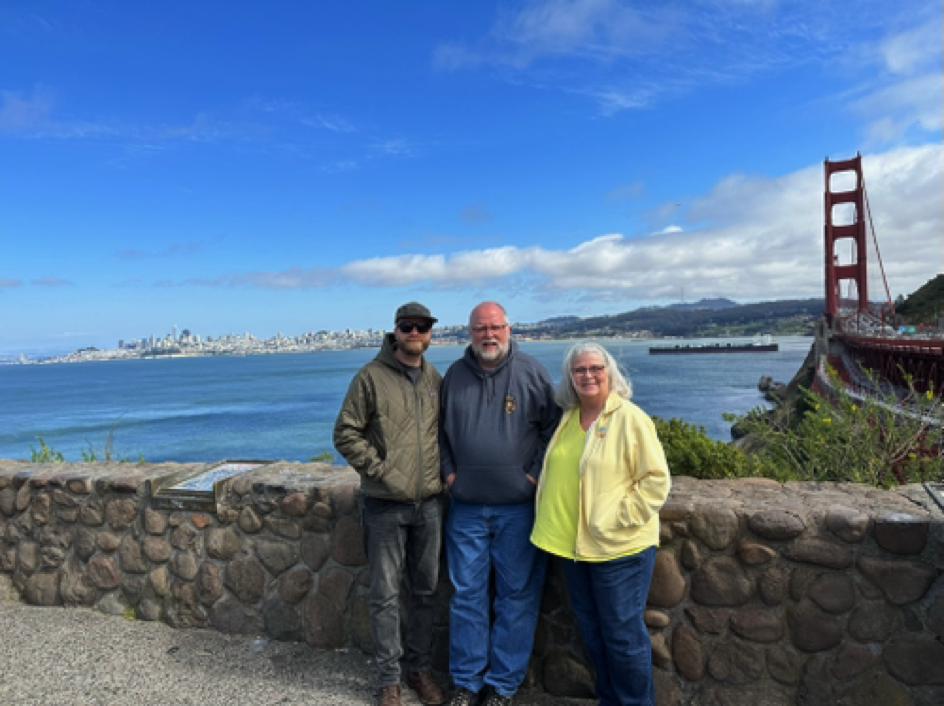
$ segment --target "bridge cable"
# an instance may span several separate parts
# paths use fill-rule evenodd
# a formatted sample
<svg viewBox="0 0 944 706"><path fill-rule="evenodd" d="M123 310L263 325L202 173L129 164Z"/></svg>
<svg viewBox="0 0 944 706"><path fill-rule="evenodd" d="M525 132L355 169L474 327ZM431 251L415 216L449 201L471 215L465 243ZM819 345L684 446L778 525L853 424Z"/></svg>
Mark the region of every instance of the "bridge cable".
<svg viewBox="0 0 944 706"><path fill-rule="evenodd" d="M883 284L886 292L887 303L894 314L894 305L891 299L890 293L878 244L870 207L865 183L864 174L861 174L863 194L870 227L877 255L879 265L882 277Z"/></svg>

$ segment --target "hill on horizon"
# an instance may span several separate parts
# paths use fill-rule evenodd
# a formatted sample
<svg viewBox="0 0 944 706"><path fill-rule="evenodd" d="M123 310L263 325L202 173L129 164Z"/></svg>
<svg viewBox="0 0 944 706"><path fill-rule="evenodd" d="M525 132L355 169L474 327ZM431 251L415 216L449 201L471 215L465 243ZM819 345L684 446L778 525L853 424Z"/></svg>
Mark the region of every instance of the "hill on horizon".
<svg viewBox="0 0 944 706"><path fill-rule="evenodd" d="M910 324L917 324L921 323L936 324L944 311L944 274L938 274L907 297L900 305L896 305L896 314L900 315Z"/></svg>
<svg viewBox="0 0 944 706"><path fill-rule="evenodd" d="M749 336L757 334L800 335L810 332L815 321L824 312L824 299L770 301L742 305L731 302L730 306L719 304L730 300L706 300L718 303L716 308L649 307L612 315L581 318L569 316L552 319L524 327L531 333L544 334L562 338L646 334L653 336L703 337L714 336Z"/></svg>
<svg viewBox="0 0 944 706"><path fill-rule="evenodd" d="M682 310L720 310L740 306L737 302L724 298L704 298L699 301L692 303L681 303L673 304L663 308Z"/></svg>

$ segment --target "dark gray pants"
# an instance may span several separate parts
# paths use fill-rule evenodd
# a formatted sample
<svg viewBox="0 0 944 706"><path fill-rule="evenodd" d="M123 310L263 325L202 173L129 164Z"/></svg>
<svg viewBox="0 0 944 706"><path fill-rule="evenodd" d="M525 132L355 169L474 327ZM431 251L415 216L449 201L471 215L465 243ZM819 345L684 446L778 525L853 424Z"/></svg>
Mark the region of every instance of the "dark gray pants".
<svg viewBox="0 0 944 706"><path fill-rule="evenodd" d="M405 651L405 664L410 671L429 670L431 662L435 593L438 581L442 530L442 507L437 496L418 504L401 503L367 497L362 502L362 521L370 575L369 604L375 658L381 686L400 683L401 678L399 662ZM405 621L405 635L401 643L399 601L401 582L405 578L404 587L408 594L408 614Z"/></svg>

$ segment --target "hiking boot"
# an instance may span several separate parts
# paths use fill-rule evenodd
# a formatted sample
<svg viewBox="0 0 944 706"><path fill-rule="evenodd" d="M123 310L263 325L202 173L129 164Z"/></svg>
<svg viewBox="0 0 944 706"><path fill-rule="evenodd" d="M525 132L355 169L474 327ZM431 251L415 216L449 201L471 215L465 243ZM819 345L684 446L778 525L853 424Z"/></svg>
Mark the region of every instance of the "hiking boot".
<svg viewBox="0 0 944 706"><path fill-rule="evenodd" d="M504 696L500 694L492 687L485 702L484 706L511 706L513 702L513 696Z"/></svg>
<svg viewBox="0 0 944 706"><path fill-rule="evenodd" d="M401 684L395 684L391 685L382 686L378 700L378 706L401 706Z"/></svg>
<svg viewBox="0 0 944 706"><path fill-rule="evenodd" d="M449 702L449 706L476 706L479 702L479 694L464 688L458 688Z"/></svg>
<svg viewBox="0 0 944 706"><path fill-rule="evenodd" d="M420 701L427 706L438 706L446 702L446 698L443 692L433 679L429 670L413 672L407 673L406 683L408 687L415 691Z"/></svg>

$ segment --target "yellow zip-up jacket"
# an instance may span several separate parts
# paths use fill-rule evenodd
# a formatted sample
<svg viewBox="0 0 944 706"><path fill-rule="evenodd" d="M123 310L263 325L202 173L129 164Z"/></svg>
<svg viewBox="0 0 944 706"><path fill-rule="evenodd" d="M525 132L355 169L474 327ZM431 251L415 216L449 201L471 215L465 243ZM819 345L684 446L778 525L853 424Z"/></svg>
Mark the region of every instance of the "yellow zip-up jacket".
<svg viewBox="0 0 944 706"><path fill-rule="evenodd" d="M671 484L670 475L664 452L651 419L633 403L611 392L602 412L590 429L579 464L579 517L575 547L576 558L599 559L621 556L659 544L659 511L667 499ZM547 469L545 459L545 468L539 479L536 497L536 525L555 518L542 516L541 495ZM571 416L580 412L578 407L565 412L549 444L548 451L553 448Z"/></svg>

